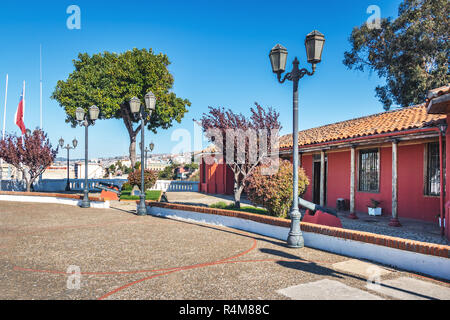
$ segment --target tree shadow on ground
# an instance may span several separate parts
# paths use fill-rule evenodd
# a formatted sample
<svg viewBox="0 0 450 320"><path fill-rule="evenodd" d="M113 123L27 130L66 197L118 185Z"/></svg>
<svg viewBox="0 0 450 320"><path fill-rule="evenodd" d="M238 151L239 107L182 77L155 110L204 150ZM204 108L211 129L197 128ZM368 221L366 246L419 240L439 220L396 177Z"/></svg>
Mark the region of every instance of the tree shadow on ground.
<svg viewBox="0 0 450 320"><path fill-rule="evenodd" d="M276 261L277 264L283 267L292 269L303 272L314 274L321 276L325 276L342 279L346 277L361 281L365 283L372 283L368 279L353 274L341 272L327 267L322 266L312 261L305 260L297 256L281 251L273 249L262 248L259 250L263 253L283 258L278 261ZM433 300L437 300L436 298L418 293L413 291L408 290L392 286L385 284L381 281L380 283L376 283L372 285L378 285L382 287L402 292L408 294L416 296L423 299ZM297 260L299 261L283 261L282 259Z"/></svg>
<svg viewBox="0 0 450 320"><path fill-rule="evenodd" d="M321 266L315 262L306 260L300 257L294 255L287 252L274 249L264 248L259 248L260 252L277 257L280 259L274 258L274 262L283 267L322 276L327 276L339 279L348 278L352 278L368 284L368 279L353 274L341 272L327 267ZM181 223L193 225L203 228L211 229L226 233L233 234L243 237L267 243L270 243L281 248L291 249L285 242L278 240L271 240L267 238L258 237L257 234L252 235L226 230L210 225L206 225L180 220L174 220L164 217L153 217L158 218L167 219ZM395 290L416 296L424 299L435 300L436 298L428 296L408 290L381 283L376 284L383 287ZM315 250L335 255L337 254L318 249L313 249ZM292 261L282 261L284 260L294 260ZM248 232L245 229L241 231Z"/></svg>

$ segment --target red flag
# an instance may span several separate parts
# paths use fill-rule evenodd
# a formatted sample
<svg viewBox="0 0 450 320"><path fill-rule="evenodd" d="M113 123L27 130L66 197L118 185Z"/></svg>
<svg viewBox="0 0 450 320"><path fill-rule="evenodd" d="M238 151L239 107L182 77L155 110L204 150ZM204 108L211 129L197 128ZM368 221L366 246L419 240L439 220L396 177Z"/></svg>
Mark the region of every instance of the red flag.
<svg viewBox="0 0 450 320"><path fill-rule="evenodd" d="M25 102L24 95L25 89L25 85L24 83L24 88L20 97L20 99L17 110L15 116L15 122L17 126L21 129L22 134L25 134L26 132L26 128L24 122Z"/></svg>

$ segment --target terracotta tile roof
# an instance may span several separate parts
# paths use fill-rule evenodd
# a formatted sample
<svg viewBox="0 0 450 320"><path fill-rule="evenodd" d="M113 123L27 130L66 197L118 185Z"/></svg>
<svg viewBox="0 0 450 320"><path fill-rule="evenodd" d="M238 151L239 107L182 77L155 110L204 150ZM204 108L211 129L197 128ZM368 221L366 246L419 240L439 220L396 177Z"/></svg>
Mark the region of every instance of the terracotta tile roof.
<svg viewBox="0 0 450 320"><path fill-rule="evenodd" d="M450 84L446 85L439 88L433 89L429 91L427 97L427 101L445 94L450 93Z"/></svg>
<svg viewBox="0 0 450 320"><path fill-rule="evenodd" d="M446 115L438 115L428 114L424 103L419 105L381 113L336 123L306 130L299 132L299 146L304 146L327 142L374 135L378 134L395 132L412 129L423 128L437 125L437 121L441 119L445 119ZM288 148L292 147L292 134L280 137L280 148Z"/></svg>
<svg viewBox="0 0 450 320"><path fill-rule="evenodd" d="M200 152L200 154L213 154L217 152L218 152L218 148L213 144L210 144L209 146Z"/></svg>
<svg viewBox="0 0 450 320"><path fill-rule="evenodd" d="M429 109L430 104L432 101L432 100L442 96L450 93L450 84L447 85L439 88L438 88L431 90L428 92L426 102L426 108ZM434 112L430 112L430 110L427 110L431 113L440 113L441 110L435 110Z"/></svg>

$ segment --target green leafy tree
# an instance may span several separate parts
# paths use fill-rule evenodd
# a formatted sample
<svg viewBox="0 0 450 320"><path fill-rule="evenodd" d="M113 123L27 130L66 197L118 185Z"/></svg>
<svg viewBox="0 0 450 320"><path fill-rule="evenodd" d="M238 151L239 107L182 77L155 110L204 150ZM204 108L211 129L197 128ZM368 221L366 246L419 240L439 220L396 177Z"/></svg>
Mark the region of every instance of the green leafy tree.
<svg viewBox="0 0 450 320"><path fill-rule="evenodd" d="M122 119L127 129L130 139L129 154L132 168L136 161L136 138L141 129L139 120L134 118L129 108L129 100L135 96L142 99L149 90L157 96L156 111L144 121L147 128L156 134L157 128L168 129L174 120L180 123L191 103L187 100L178 97L170 91L173 86L174 80L168 69L170 63L168 57L164 54L154 54L152 49L135 49L120 54L107 52L90 55L86 53L80 53L77 60L73 61L75 69L65 81L59 80L52 96L66 112L66 122L76 126L75 111L77 107L83 107L86 111L90 105L97 105L100 109L100 119Z"/></svg>
<svg viewBox="0 0 450 320"><path fill-rule="evenodd" d="M164 168L164 170L160 171L158 175L158 178L162 180L176 180L176 176L174 172L174 171L177 166L178 165L172 164Z"/></svg>
<svg viewBox="0 0 450 320"><path fill-rule="evenodd" d="M273 175L264 175L262 171L264 167L263 165L258 166L248 178L245 189L249 199L254 205L261 206L267 209L270 215L280 217L286 217L292 205L293 199L293 166L288 160L282 160L277 173ZM298 186L300 195L304 193L309 184L309 180L303 168L299 168Z"/></svg>
<svg viewBox="0 0 450 320"><path fill-rule="evenodd" d="M345 58L343 62L348 68L361 71L368 70L376 72L379 77L386 79L386 84L375 89L376 95L383 104L385 110L389 110L394 103L402 107L424 103L428 90L449 84L450 79L448 70L450 26L448 16L450 9L450 2L446 0L404 0L399 7L398 16L395 20L387 19L380 19L380 28L374 28L370 25L365 24L354 28L349 39L352 49L344 54Z"/></svg>

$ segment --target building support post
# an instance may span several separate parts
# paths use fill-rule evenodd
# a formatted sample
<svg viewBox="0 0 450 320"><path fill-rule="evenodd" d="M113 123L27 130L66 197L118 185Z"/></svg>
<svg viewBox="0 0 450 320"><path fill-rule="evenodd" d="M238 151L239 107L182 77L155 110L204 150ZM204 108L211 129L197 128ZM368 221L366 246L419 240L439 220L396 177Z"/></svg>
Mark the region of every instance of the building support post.
<svg viewBox="0 0 450 320"><path fill-rule="evenodd" d="M443 221L445 216L445 206L444 201L445 191L444 184L445 178L444 180L443 159L443 135L445 135L445 132L438 131L440 132L439 139L439 153L440 175L440 217L441 221ZM441 236L445 236L445 230L444 223L441 223Z"/></svg>
<svg viewBox="0 0 450 320"><path fill-rule="evenodd" d="M445 218L445 228L444 232L447 239L450 240L450 228L449 224L450 220L450 207L449 209L450 194L449 189L450 191L450 144L447 142L450 141L450 130L447 128L445 135L446 143L445 154L445 175L444 179L445 185L445 190L444 194L445 204L444 214ZM446 123L449 124L450 122L450 114L447 114Z"/></svg>
<svg viewBox="0 0 450 320"><path fill-rule="evenodd" d="M321 154L321 158L320 177L320 206L325 207L325 153L322 149Z"/></svg>
<svg viewBox="0 0 450 320"><path fill-rule="evenodd" d="M353 219L358 219L358 218L355 212L355 161L356 147L352 145L351 150L351 163L350 167L351 167L350 173L351 171L350 178L350 213L348 217L348 218Z"/></svg>
<svg viewBox="0 0 450 320"><path fill-rule="evenodd" d="M398 219L398 171L397 173L398 165L398 140L394 139L392 142L392 218L388 226L397 227L402 227Z"/></svg>

